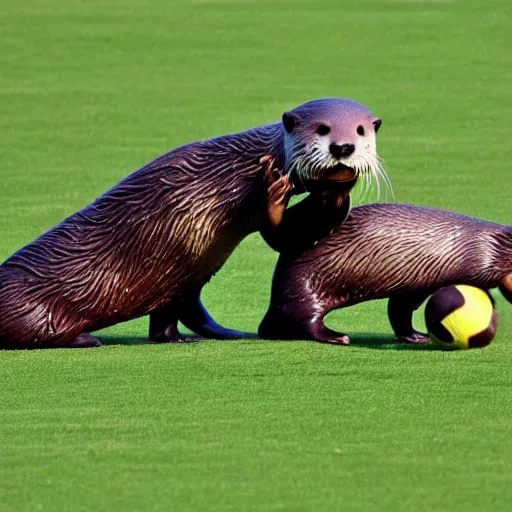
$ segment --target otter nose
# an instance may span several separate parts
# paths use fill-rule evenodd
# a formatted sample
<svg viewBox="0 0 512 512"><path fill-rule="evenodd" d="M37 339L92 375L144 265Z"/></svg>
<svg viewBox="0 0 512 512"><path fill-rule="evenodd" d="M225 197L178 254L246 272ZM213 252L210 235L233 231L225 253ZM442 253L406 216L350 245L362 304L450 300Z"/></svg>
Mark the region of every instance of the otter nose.
<svg viewBox="0 0 512 512"><path fill-rule="evenodd" d="M349 143L340 145L333 143L331 143L329 147L330 153L336 158L340 158L347 157L354 153L355 149L355 145Z"/></svg>

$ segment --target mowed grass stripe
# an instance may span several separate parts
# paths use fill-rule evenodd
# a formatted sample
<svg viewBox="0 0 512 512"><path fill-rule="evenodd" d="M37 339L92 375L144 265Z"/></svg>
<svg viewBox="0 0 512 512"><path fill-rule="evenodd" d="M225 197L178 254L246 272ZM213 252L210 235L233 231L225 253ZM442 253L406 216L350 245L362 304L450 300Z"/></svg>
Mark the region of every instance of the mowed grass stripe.
<svg viewBox="0 0 512 512"><path fill-rule="evenodd" d="M246 491L244 506L262 506L259 496L284 497L293 488L288 504L330 510L342 494L351 504L373 502L372 492L365 498L360 492L377 491L383 504L403 500L402 509L414 502L418 508L433 484L436 490L427 503L442 506L439 498L449 496L452 504L469 506L474 500L482 504L481 478L492 479L505 498L510 464L501 454L509 432L508 423L493 405L475 404L475 397L484 392L498 400L506 400L510 391L505 372L494 373L495 368L507 369L503 360L483 355L485 361L496 364L485 366L471 353L472 366L453 377L458 365L449 354L437 351L379 351L384 355L377 362L366 349L346 350L306 343L272 344L262 342L214 343L189 346L154 347L133 347L129 353L114 346L82 355L69 351L56 351L39 360L51 366L47 372L28 360L23 382L32 381L34 387L51 386L54 392L40 397L20 387L25 399L23 406L12 404L4 436L7 446L14 446L21 429L34 440L32 446L18 446L5 451L7 463L19 470L11 473L9 479L44 502L48 480L24 482L27 470L53 473L57 461L73 469L72 482L87 481L87 497L98 504L105 495L104 480L107 474L111 506L128 506L134 494L140 493L140 503L182 500L181 505L194 507L194 499L211 499L210 506L235 506ZM460 470L460 457L467 461L463 478L454 490L452 474ZM468 427L468 417L481 414L480 432ZM66 477L53 474L54 485L67 487ZM476 370L485 386L473 381ZM427 356L435 369L424 369ZM53 369L56 363L64 370L60 374ZM494 432L482 440L483 432ZM124 492L125 480L132 483Z"/></svg>

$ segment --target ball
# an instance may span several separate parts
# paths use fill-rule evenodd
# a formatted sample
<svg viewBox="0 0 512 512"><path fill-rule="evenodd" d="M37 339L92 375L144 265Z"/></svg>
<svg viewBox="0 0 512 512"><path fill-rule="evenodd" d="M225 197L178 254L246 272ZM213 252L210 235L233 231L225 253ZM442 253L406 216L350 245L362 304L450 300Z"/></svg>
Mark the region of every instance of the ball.
<svg viewBox="0 0 512 512"><path fill-rule="evenodd" d="M452 285L440 289L428 300L425 310L425 321L431 340L444 349L450 350L461 349L480 348L490 344L495 335L497 328L497 315L494 305L494 301L486 291L472 286L464 285Z"/></svg>

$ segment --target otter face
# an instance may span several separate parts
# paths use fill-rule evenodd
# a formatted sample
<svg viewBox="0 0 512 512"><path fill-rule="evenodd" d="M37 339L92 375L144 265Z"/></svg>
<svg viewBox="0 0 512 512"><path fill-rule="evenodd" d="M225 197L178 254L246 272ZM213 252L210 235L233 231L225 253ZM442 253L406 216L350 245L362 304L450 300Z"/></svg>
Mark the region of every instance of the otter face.
<svg viewBox="0 0 512 512"><path fill-rule="evenodd" d="M286 169L292 180L297 179L303 184L311 180L320 181L353 182L361 176L369 182L372 178L383 178L387 183L387 178L378 158L376 150L376 134L382 123L381 119L377 118L364 105L352 100L337 98L327 98L308 102L284 114L282 119L285 136Z"/></svg>

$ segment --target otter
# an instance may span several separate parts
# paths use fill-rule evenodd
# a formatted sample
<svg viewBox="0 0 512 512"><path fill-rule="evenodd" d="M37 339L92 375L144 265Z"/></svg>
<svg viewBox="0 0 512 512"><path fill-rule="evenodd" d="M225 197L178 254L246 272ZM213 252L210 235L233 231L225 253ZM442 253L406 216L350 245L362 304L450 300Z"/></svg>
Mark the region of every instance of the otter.
<svg viewBox="0 0 512 512"><path fill-rule="evenodd" d="M177 328L178 320L201 336L224 339L243 337L244 333L224 328L214 321L200 302L201 289L220 268L241 240L250 233L259 231L270 246L279 249L284 241L292 245L294 236L303 236L297 228L308 215L309 208L318 208L313 217L327 229L344 214L343 201L358 178L381 177L383 172L375 151L375 134L381 123L363 104L342 98L312 100L284 114L281 121L239 133L191 143L174 149L135 171L97 199L9 257L0 267L0 348L92 347L101 345L91 332L144 315L149 315L149 342L167 342L184 340ZM293 207L286 209L290 195L311 190L317 181L331 182L337 190L336 198L322 193L312 194ZM316 237L311 221L307 236Z"/></svg>
<svg viewBox="0 0 512 512"><path fill-rule="evenodd" d="M508 302L512 302L512 227L486 221L441 209L394 203L376 203L353 208L344 223L335 227L331 233L302 252L283 251L278 260L273 277L270 306L259 327L258 334L265 339L307 339L336 344L347 345L351 340L346 334L334 331L325 326L323 319L332 310L375 299L389 298L388 315L392 329L399 340L412 343L427 343L429 336L414 329L412 321L413 312L433 293L440 288L453 284L466 284L487 290L498 286Z"/></svg>

